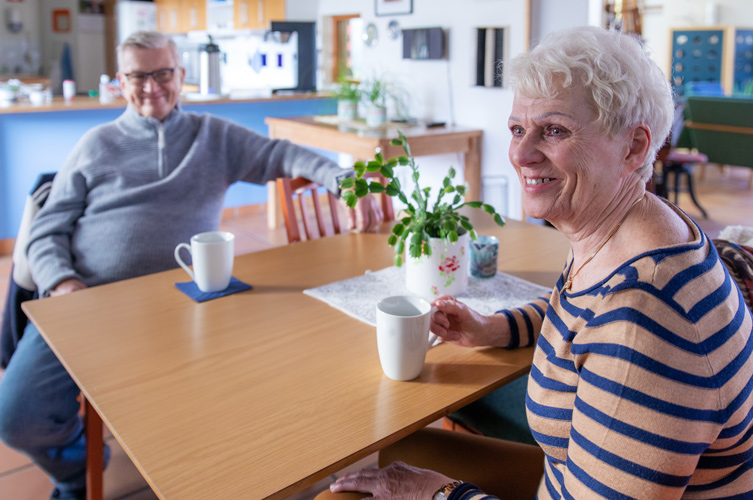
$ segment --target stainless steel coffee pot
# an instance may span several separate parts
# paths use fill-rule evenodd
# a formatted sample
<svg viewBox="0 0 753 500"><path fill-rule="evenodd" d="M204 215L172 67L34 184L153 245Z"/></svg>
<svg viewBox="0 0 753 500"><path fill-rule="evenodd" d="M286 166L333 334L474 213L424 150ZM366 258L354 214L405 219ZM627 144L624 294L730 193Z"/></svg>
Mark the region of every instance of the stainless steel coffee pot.
<svg viewBox="0 0 753 500"><path fill-rule="evenodd" d="M220 47L212 41L212 37L208 35L209 39L208 43L199 46L200 64L200 81L199 90L201 95L219 95L221 91L220 58Z"/></svg>

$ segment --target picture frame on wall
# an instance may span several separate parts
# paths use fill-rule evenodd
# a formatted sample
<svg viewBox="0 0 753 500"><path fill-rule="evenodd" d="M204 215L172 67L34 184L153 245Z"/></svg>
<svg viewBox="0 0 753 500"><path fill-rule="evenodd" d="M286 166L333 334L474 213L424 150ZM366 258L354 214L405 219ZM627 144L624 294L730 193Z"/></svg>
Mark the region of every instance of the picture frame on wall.
<svg viewBox="0 0 753 500"><path fill-rule="evenodd" d="M375 14L378 16L412 14L413 4L413 0L375 0Z"/></svg>

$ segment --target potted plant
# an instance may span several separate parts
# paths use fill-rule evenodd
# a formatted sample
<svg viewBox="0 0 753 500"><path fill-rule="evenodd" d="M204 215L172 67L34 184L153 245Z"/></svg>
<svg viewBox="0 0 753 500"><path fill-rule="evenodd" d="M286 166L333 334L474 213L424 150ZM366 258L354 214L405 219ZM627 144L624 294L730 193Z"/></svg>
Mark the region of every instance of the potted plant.
<svg viewBox="0 0 753 500"><path fill-rule="evenodd" d="M425 296L438 295L442 293L457 294L466 289L468 276L468 239L476 240L476 233L468 217L459 213L460 209L465 206L481 209L490 215L499 226L505 226L505 221L492 206L478 201L464 201L467 187L463 184L454 185L455 169L450 168L437 195L432 197L431 188L421 188L419 184L419 170L404 134L398 130L399 138L391 141L392 145L402 147L406 154L386 160L381 152L377 152L374 159L368 163L356 162L353 167L357 175L342 180L343 199L350 208L354 207L357 201L370 193L383 193L398 198L405 206L402 216L394 226L387 242L395 251L395 265L399 267L403 262L403 253L406 252L406 287L414 293ZM398 165L410 167L413 188L409 195L396 175L395 169ZM363 177L368 172L379 172L387 181L384 185L377 181L370 181Z"/></svg>
<svg viewBox="0 0 753 500"><path fill-rule="evenodd" d="M361 100L361 92L356 82L347 79L342 75L335 90L335 94L338 100L338 120L341 122L351 122L356 118L358 102Z"/></svg>
<svg viewBox="0 0 753 500"><path fill-rule="evenodd" d="M387 79L375 76L363 83L362 94L365 101L366 125L373 128L379 127L386 122L387 110L387 104L388 98L394 102L399 115L404 114L405 106L404 100L398 87Z"/></svg>

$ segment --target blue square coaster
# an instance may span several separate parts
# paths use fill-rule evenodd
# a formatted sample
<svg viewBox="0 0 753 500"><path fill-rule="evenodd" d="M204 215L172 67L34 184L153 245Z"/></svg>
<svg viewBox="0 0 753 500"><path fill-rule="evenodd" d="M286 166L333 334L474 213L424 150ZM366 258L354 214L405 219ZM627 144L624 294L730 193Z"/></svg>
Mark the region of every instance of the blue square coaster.
<svg viewBox="0 0 753 500"><path fill-rule="evenodd" d="M199 303L239 292L252 289L252 286L241 281L232 276L228 287L224 290L216 292L202 292L198 287L194 281L175 283L175 286L186 295Z"/></svg>

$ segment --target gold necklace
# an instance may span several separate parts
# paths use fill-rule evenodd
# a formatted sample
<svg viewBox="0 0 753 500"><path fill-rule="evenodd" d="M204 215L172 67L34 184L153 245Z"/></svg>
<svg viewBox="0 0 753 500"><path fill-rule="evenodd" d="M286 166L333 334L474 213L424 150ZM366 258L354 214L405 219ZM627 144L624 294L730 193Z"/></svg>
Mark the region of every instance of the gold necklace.
<svg viewBox="0 0 753 500"><path fill-rule="evenodd" d="M644 194L643 194L633 202L623 217L607 236L585 262L573 273L572 265L571 267L566 281L560 292L562 294L566 290L570 290L572 286L572 281L578 274L596 255L602 248L614 235L619 229L635 206L644 198Z"/></svg>

